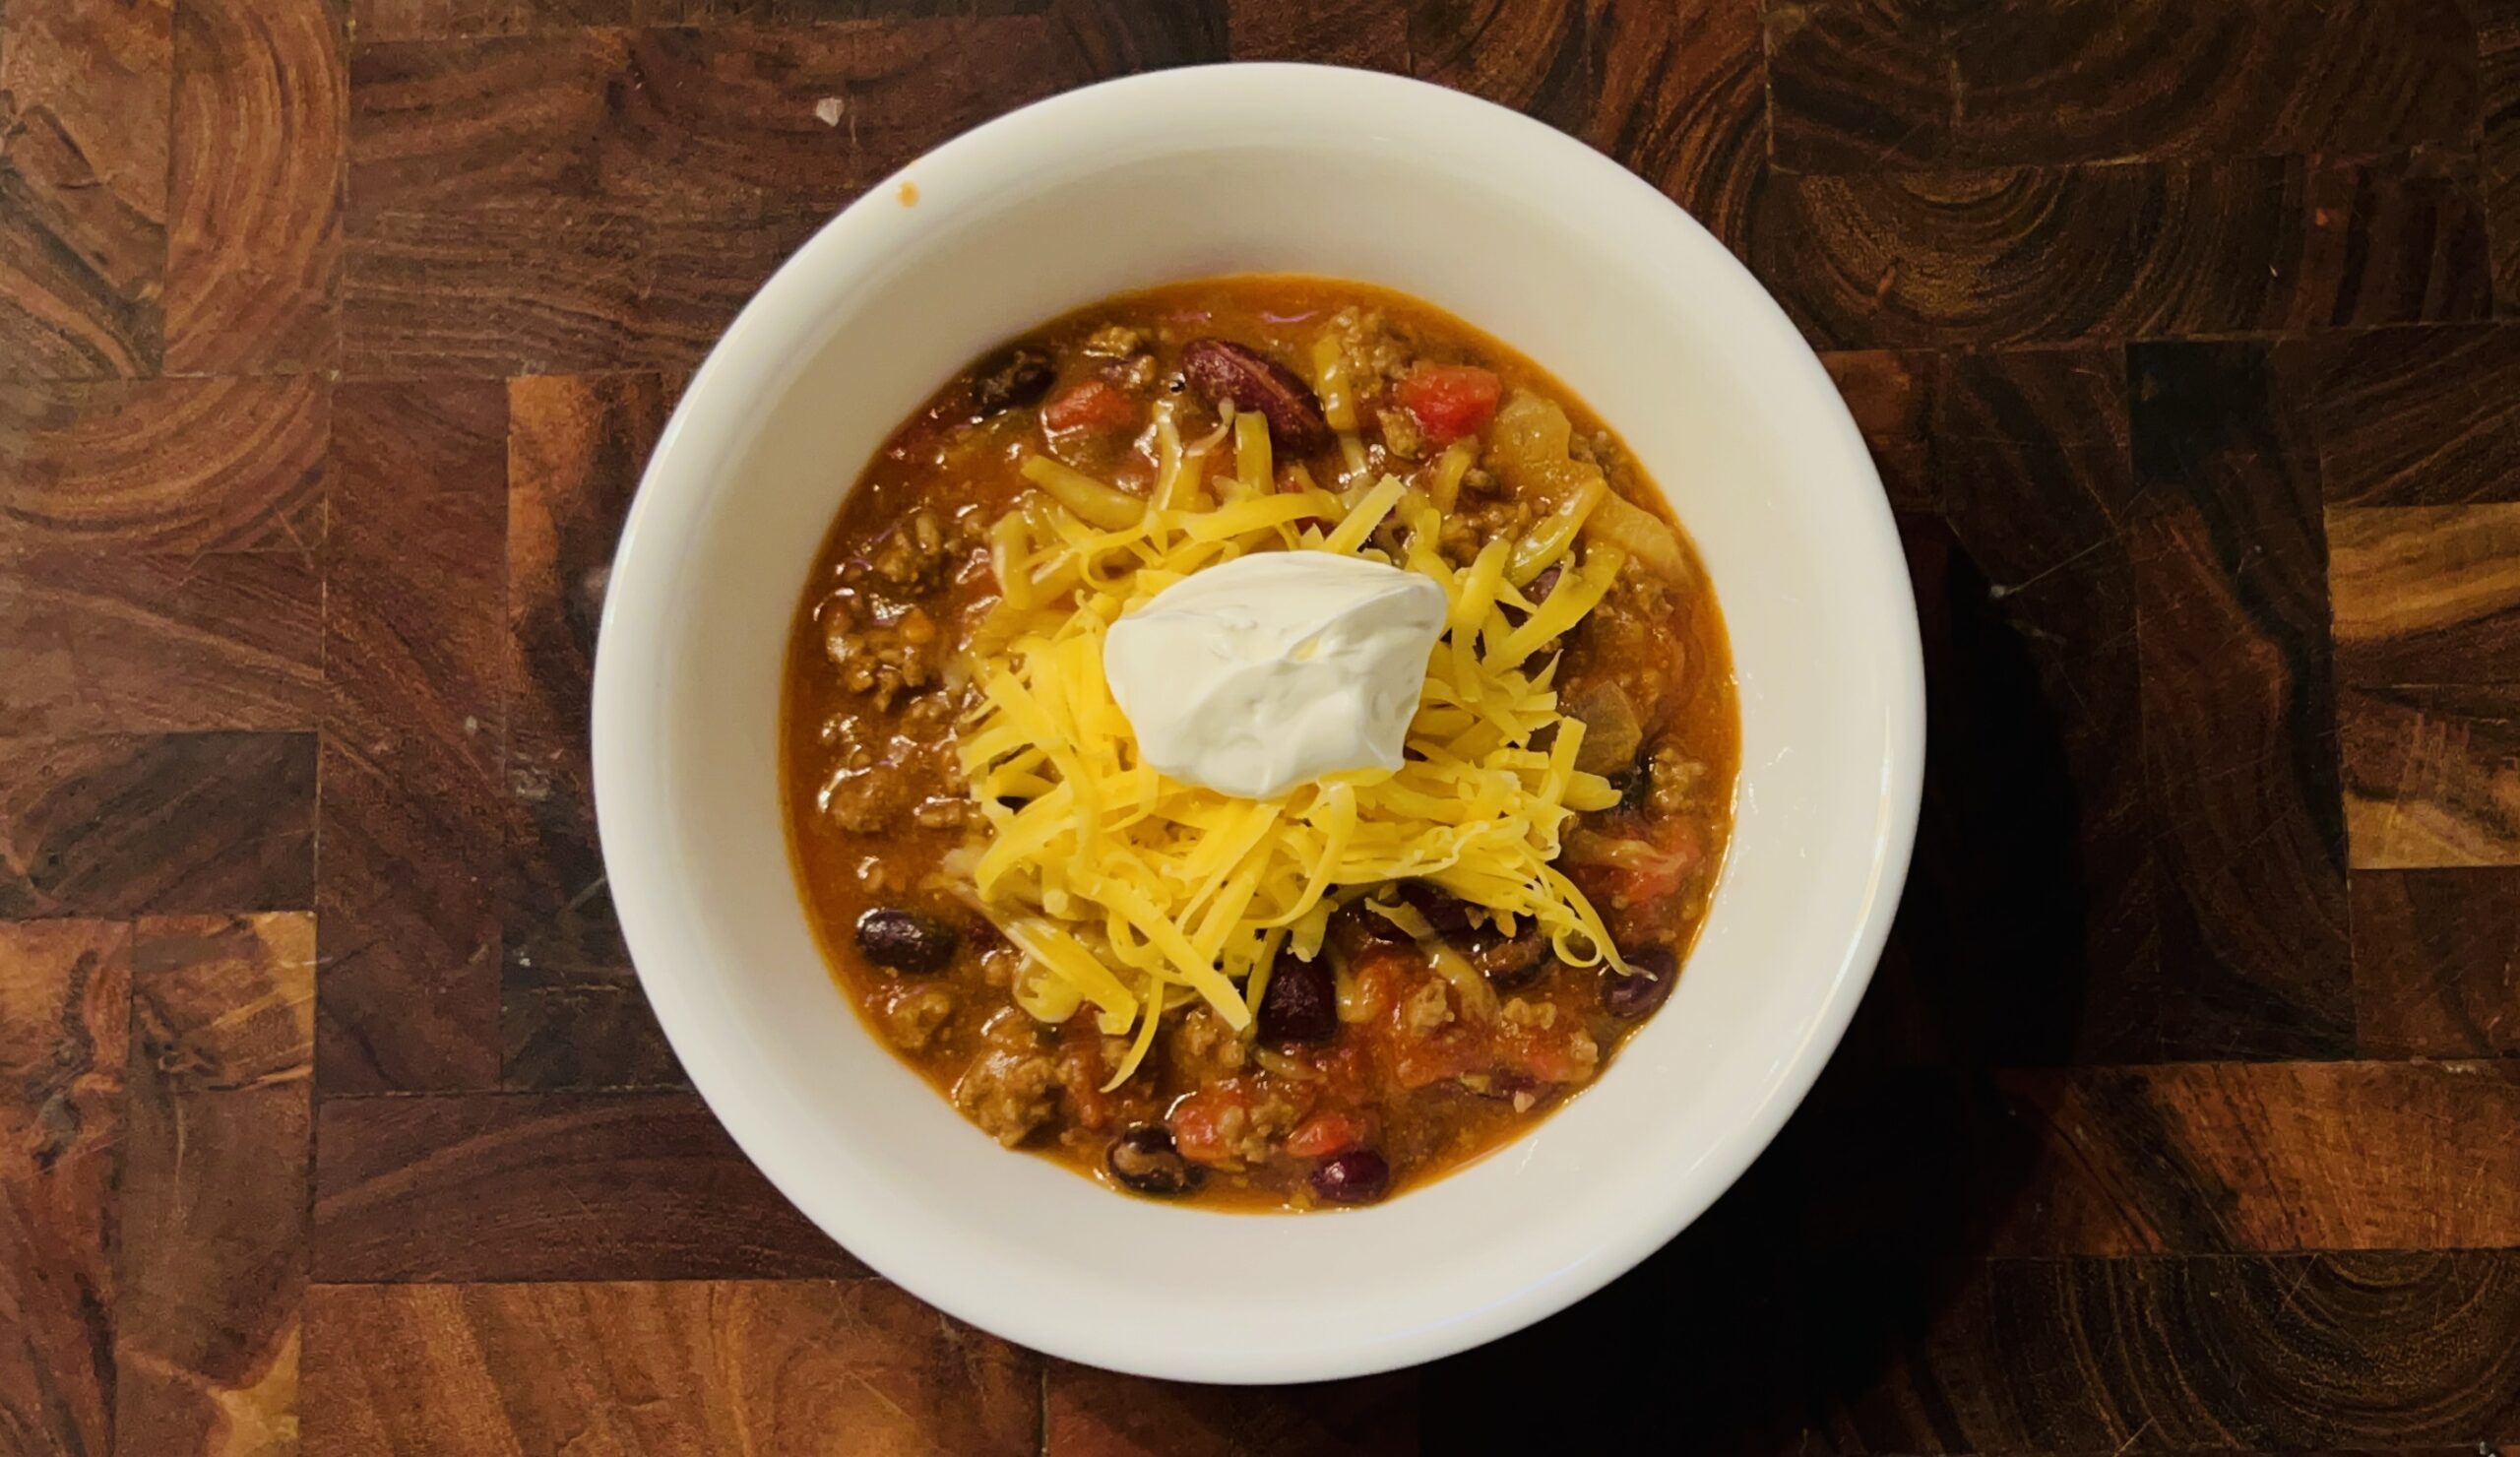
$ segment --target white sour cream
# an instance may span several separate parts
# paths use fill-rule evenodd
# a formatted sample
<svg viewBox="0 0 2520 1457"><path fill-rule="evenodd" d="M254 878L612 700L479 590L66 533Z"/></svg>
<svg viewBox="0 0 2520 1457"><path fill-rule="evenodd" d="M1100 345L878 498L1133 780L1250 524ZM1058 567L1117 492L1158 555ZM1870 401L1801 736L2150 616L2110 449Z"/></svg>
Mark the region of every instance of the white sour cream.
<svg viewBox="0 0 2520 1457"><path fill-rule="evenodd" d="M1144 760L1177 781L1243 797L1270 798L1324 776L1352 770L1400 767L1407 728L1418 706L1428 658L1443 629L1448 603L1440 586L1419 574L1343 554L1295 550L1254 553L1194 573L1109 628L1102 658L1108 687L1133 728Z"/></svg>

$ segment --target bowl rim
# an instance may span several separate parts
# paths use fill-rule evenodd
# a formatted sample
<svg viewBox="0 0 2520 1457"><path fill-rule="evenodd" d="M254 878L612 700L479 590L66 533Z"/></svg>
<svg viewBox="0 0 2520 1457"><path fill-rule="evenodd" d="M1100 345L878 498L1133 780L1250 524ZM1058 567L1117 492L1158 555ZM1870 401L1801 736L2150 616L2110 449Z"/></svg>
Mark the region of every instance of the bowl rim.
<svg viewBox="0 0 2520 1457"><path fill-rule="evenodd" d="M1922 645L1905 555L1869 451L1816 353L1754 275L1675 202L1592 147L1502 105L1424 81L1350 67L1239 61L1108 79L1036 101L950 139L872 186L790 255L741 309L688 382L652 453L619 537L599 624L589 718L598 833L621 931L646 996L689 1080L744 1155L788 1201L878 1274L952 1316L1040 1351L1109 1369L1172 1379L1244 1384L1329 1379L1408 1366L1480 1345L1552 1315L1623 1274L1701 1216L1765 1149L1805 1096L1851 1022L1885 943L1910 859L1921 806L1925 720ZM1668 1202L1635 1210L1614 1245L1477 1307L1368 1345L1328 1331L1314 1348L1264 1361L1149 1345L1122 1333L997 1301L898 1231L850 1218L846 1199L806 1194L815 1177L776 1105L756 1095L743 1054L702 1031L703 980L663 953L678 937L665 923L675 883L642 802L666 778L656 732L637 716L655 669L620 646L641 583L664 571L685 523L705 512L712 490L707 473L724 446L744 441L793 359L814 345L828 274L869 271L887 254L897 186L918 175L1004 168L1029 154L1069 155L1095 111L1124 105L1153 114L1215 95L1218 88L1354 90L1344 100L1364 115L1374 106L1433 108L1448 125L1552 151L1551 161L1657 217L1675 247L1727 279L1786 343L1787 363L1820 414L1810 424L1870 510L1855 506L1850 529L1907 599L1885 615L1889 664L1881 788L1865 899L1798 1044Z"/></svg>

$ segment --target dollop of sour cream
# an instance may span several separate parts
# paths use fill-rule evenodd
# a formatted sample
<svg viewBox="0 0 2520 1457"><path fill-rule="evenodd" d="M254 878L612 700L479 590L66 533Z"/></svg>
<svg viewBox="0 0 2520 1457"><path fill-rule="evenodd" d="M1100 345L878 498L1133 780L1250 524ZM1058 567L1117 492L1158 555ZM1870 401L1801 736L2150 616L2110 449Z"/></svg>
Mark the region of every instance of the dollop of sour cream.
<svg viewBox="0 0 2520 1457"><path fill-rule="evenodd" d="M1136 735L1143 760L1176 781L1249 798L1271 798L1332 773L1401 766L1405 734L1418 705L1430 653L1443 630L1448 602L1440 586L1422 575L1340 553L1293 550L1253 553L1193 573L1109 628L1102 653L1105 680Z"/></svg>

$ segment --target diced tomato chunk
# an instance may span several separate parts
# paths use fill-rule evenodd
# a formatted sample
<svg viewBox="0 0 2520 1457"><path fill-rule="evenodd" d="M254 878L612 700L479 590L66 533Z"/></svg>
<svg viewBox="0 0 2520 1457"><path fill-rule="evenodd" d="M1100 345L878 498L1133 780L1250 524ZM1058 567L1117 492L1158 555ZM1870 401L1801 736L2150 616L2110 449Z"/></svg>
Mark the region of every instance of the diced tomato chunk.
<svg viewBox="0 0 2520 1457"><path fill-rule="evenodd" d="M1181 1156L1193 1162L1213 1167L1231 1167L1239 1164L1227 1125L1228 1111L1241 1111L1247 1118L1249 1104L1247 1093L1229 1083L1213 1083L1186 1095L1175 1104L1166 1118Z"/></svg>
<svg viewBox="0 0 2520 1457"><path fill-rule="evenodd" d="M1295 1127L1283 1143L1285 1153L1305 1158L1317 1158L1361 1145L1366 1141L1369 1129L1361 1118L1335 1111L1316 1113Z"/></svg>
<svg viewBox="0 0 2520 1457"><path fill-rule="evenodd" d="M1439 447L1477 432L1495 415L1501 395L1501 382L1494 372L1471 365L1419 364L1398 383L1397 396L1402 406L1413 415L1430 443Z"/></svg>
<svg viewBox="0 0 2520 1457"><path fill-rule="evenodd" d="M1076 431L1102 432L1135 424L1139 408L1129 397L1102 380L1089 379L1072 386L1051 399L1042 407L1041 417L1044 429L1057 433Z"/></svg>

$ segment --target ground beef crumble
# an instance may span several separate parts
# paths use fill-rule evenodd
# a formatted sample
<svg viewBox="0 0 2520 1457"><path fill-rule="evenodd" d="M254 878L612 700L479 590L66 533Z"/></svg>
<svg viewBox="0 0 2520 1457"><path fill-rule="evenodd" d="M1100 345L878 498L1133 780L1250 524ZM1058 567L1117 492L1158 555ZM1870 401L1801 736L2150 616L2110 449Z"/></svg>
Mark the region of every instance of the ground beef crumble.
<svg viewBox="0 0 2520 1457"><path fill-rule="evenodd" d="M1009 1006L993 1016L985 1027L980 1049L955 1084L952 1094L954 1105L1003 1146L1011 1148L1022 1143L1054 1114L1060 1083L1056 1061L1044 1051L1040 1035L1027 1014Z"/></svg>

